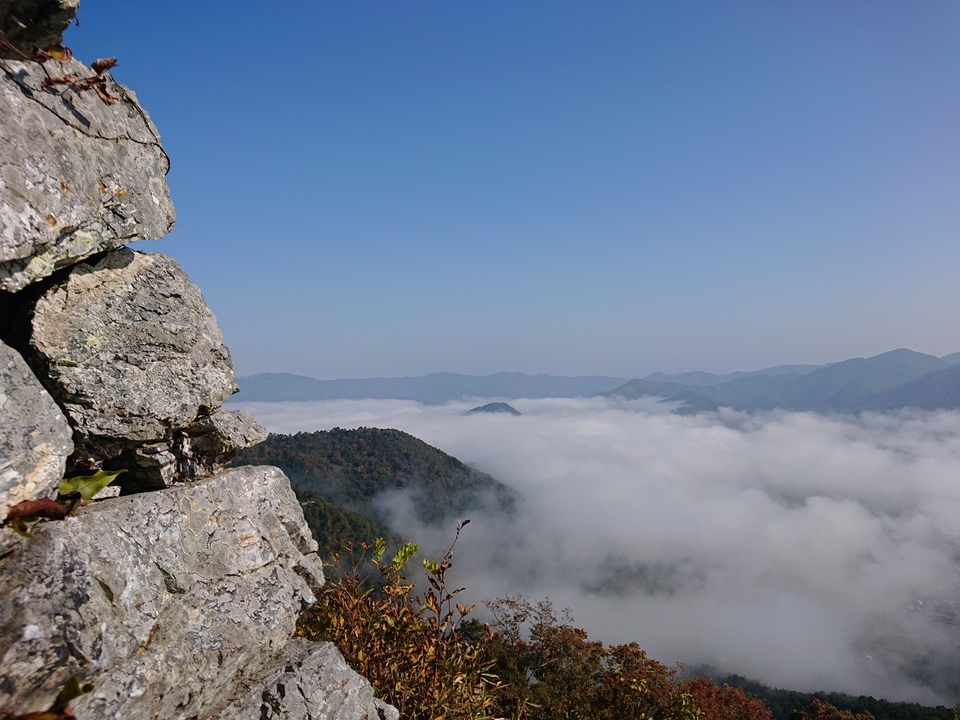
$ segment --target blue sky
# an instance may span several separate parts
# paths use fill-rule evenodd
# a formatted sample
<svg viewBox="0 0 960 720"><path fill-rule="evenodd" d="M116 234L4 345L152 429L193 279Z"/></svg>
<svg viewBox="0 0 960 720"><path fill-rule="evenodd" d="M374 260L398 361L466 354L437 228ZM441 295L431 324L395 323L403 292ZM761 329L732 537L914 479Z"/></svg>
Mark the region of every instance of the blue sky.
<svg viewBox="0 0 960 720"><path fill-rule="evenodd" d="M960 3L949 1L671 2L453 1L111 2L84 1L65 41L82 61L116 55L115 77L135 90L156 123L174 165L168 178L180 220L169 238L137 247L171 254L184 266L218 316L239 375L281 370L322 378L415 375L441 370L483 375L501 370L633 377L656 371L753 369L783 363L832 361L902 347L942 355L960 348Z"/></svg>

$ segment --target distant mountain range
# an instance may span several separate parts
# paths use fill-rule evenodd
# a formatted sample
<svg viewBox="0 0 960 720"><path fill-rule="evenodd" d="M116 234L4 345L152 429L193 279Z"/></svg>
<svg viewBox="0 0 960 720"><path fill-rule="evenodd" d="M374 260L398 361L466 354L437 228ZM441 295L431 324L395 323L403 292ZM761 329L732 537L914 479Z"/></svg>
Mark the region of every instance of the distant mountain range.
<svg viewBox="0 0 960 720"><path fill-rule="evenodd" d="M805 375L823 366L813 365L782 365L756 371L744 372L735 372L723 375L716 375L712 373L699 371L670 375L663 373L654 373L643 378L642 381L674 383L682 385L699 386L711 386L718 385L735 380L753 377L761 375L776 376L794 373L798 375Z"/></svg>
<svg viewBox="0 0 960 720"><path fill-rule="evenodd" d="M283 373L266 373L237 379L241 392L233 398L238 401L293 401L347 399L404 399L427 403L439 403L470 397L503 398L562 398L604 396L630 399L651 396L682 404L676 412L688 414L725 407L746 411L780 409L851 413L869 410L881 411L909 407L931 410L960 408L960 352L938 357L900 348L866 359L860 357L826 365L783 365L755 371L717 375L705 372L690 372L674 375L656 373L634 380L602 376L569 377L505 372L484 376L471 376L454 373L434 373L420 377L324 380Z"/></svg>
<svg viewBox="0 0 960 720"><path fill-rule="evenodd" d="M867 410L887 410L908 407L930 410L960 408L960 352L939 358L905 349L898 349L869 358L858 358L819 367L800 366L801 373L795 369L774 373L749 373L718 382L702 382L701 373L688 374L701 382L679 382L683 375L660 381L647 378L633 381L601 394L631 399L646 396L655 396L683 404L677 412L688 414L725 407L741 410L763 410L780 409L851 413Z"/></svg>

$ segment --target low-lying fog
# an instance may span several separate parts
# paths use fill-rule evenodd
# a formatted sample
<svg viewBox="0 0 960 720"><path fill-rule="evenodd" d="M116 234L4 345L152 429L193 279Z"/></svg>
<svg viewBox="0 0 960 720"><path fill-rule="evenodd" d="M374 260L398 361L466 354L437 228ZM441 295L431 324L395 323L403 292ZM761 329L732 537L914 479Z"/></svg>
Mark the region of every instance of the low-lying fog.
<svg viewBox="0 0 960 720"><path fill-rule="evenodd" d="M523 416L463 414L481 400L427 407L410 401L337 401L302 403L234 403L255 415L270 431L287 433L364 426L402 429L494 476L526 496L521 515L511 523L474 515L455 556L454 577L474 602L517 590L572 608L576 623L596 638L611 642L638 641L652 656L666 662L707 663L781 687L833 690L929 703L957 703L960 690L960 412L908 412L852 418L781 412L751 415L726 411L689 417L670 414L670 408L654 401L619 402L606 399L510 400ZM406 498L392 497L397 528L436 553L453 535L416 526Z"/></svg>

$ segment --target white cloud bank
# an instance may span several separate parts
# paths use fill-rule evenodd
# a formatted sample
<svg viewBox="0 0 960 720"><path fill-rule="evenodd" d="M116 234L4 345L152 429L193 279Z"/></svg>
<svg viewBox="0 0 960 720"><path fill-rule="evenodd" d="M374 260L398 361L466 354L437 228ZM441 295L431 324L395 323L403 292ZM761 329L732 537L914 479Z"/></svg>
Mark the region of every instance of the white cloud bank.
<svg viewBox="0 0 960 720"><path fill-rule="evenodd" d="M682 418L652 400L623 403L602 399L510 401L524 416L462 414L478 402L428 406L406 401L336 401L309 403L239 403L275 433L364 426L400 428L489 473L525 495L522 513L513 523L474 516L455 557L455 582L467 585L474 601L510 592L549 595L558 607L571 606L577 623L607 643L636 640L658 660L712 664L780 687L833 690L897 699L954 704L960 694L960 412L831 417L807 413L744 414L725 411ZM397 523L409 537L437 549L453 536L416 526L396 499Z"/></svg>

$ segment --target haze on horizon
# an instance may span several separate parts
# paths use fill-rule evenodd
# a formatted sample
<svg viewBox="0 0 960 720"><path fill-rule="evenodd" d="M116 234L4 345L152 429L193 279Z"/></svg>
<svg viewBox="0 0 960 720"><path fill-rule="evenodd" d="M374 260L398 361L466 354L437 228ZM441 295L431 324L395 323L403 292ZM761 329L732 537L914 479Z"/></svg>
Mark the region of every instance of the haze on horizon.
<svg viewBox="0 0 960 720"><path fill-rule="evenodd" d="M953 2L707 2L443 2L255 3L108 3L85 0L66 40L81 60L116 55L115 77L133 86L150 111L172 160L169 182L180 220L169 239L135 247L170 253L186 268L217 314L239 375L286 371L319 378L419 376L437 370L483 375L500 371L628 377L691 370L725 372L792 363L820 364L905 347L939 356L960 349L960 202L960 4Z"/></svg>

